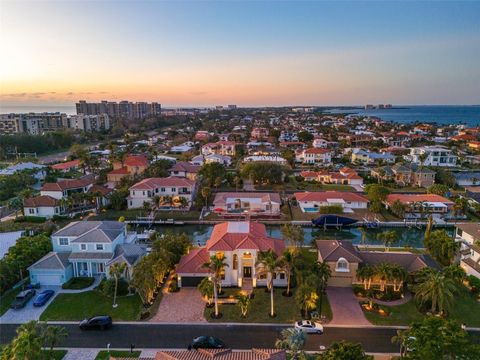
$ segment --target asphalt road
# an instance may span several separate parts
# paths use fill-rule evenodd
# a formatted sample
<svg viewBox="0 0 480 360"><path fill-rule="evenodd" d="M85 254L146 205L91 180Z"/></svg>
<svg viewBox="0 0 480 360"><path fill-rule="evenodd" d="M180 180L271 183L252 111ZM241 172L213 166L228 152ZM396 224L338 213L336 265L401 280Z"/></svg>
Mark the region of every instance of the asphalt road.
<svg viewBox="0 0 480 360"><path fill-rule="evenodd" d="M273 347L276 340L284 327L280 326L242 325L177 325L155 324L116 324L108 331L81 331L76 324L64 324L69 334L68 338L62 341L58 347L104 348L109 342L112 348L127 348L133 343L138 348L186 348L193 338L200 335L211 335L222 339L228 347L235 349L249 349L253 347ZM391 343L391 338L396 334L396 330L384 328L341 328L327 327L323 335L307 335L305 350L318 351L322 345L328 347L332 342L344 340L361 343L367 352L386 352L393 353L398 352L398 346ZM0 324L0 343L9 342L15 335L15 330L18 325L12 324Z"/></svg>

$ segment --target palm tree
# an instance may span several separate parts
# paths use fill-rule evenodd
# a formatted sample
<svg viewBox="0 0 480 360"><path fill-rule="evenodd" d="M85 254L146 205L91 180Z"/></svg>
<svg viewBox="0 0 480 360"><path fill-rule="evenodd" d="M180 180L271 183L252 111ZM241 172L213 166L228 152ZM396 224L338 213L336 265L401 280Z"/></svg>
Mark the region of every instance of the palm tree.
<svg viewBox="0 0 480 360"><path fill-rule="evenodd" d="M205 201L205 207L207 210L208 206L208 199L210 195L211 191L210 188L206 187L205 187L201 189L201 194Z"/></svg>
<svg viewBox="0 0 480 360"><path fill-rule="evenodd" d="M314 288L306 284L302 284L297 290L295 295L295 299L299 306L302 311L303 315L307 318L309 317L309 312L317 307L317 301L319 297Z"/></svg>
<svg viewBox="0 0 480 360"><path fill-rule="evenodd" d="M209 307L211 306L214 294L214 287L212 282L208 277L204 277L206 278L203 278L199 285L197 287L201 294L206 300L207 302L207 306Z"/></svg>
<svg viewBox="0 0 480 360"><path fill-rule="evenodd" d="M250 298L248 295L241 293L237 296L238 303L240 307L241 311L241 315L244 319L245 318L248 312L248 308L250 303Z"/></svg>
<svg viewBox="0 0 480 360"><path fill-rule="evenodd" d="M391 278L393 282L393 290L399 292L408 275L404 268L397 264L391 264L390 267L391 267L390 272Z"/></svg>
<svg viewBox="0 0 480 360"><path fill-rule="evenodd" d="M293 271L295 259L295 255L293 252L286 250L283 254L280 260L282 269L283 269L287 278L287 290L285 294L286 296L290 296L291 292L291 276Z"/></svg>
<svg viewBox="0 0 480 360"><path fill-rule="evenodd" d="M436 271L428 271L420 279L420 283L417 284L415 290L415 297L421 304L431 303L431 312L434 313L438 312L441 313L451 308L457 288L454 281L440 272Z"/></svg>
<svg viewBox="0 0 480 360"><path fill-rule="evenodd" d="M116 302L117 293L118 287L118 281L120 277L124 275L127 266L126 263L115 263L110 266L109 271L110 276L113 276L115 280L115 286L113 304L112 306L115 308L118 306Z"/></svg>
<svg viewBox="0 0 480 360"><path fill-rule="evenodd" d="M281 331L281 338L276 340L275 344L275 348L280 349L284 349L289 350L292 354L292 358L296 360L298 353L304 345L306 336L304 332L300 330L293 328L288 328Z"/></svg>
<svg viewBox="0 0 480 360"><path fill-rule="evenodd" d="M383 292L385 291L386 282L392 279L392 271L391 273L392 268L390 264L388 263L379 263L375 268L376 275L380 278L380 291Z"/></svg>
<svg viewBox="0 0 480 360"><path fill-rule="evenodd" d="M50 351L51 355L53 353L53 349L58 342L62 339L66 338L68 335L66 328L59 326L47 326L44 331L43 333L44 343L48 346L50 347Z"/></svg>
<svg viewBox="0 0 480 360"><path fill-rule="evenodd" d="M326 289L328 284L328 280L330 279L331 275L331 269L329 265L325 262L316 262L315 265L314 270L317 280L317 290L320 295L319 299L320 299L318 310L319 315L321 316L323 303L323 299L326 293Z"/></svg>
<svg viewBox="0 0 480 360"><path fill-rule="evenodd" d="M275 274L279 269L281 264L278 260L276 254L271 250L260 252L258 254L258 259L256 264L258 276L265 275L267 276L267 287L270 291L270 316L273 317L275 316L274 305L274 292L273 279Z"/></svg>
<svg viewBox="0 0 480 360"><path fill-rule="evenodd" d="M184 208L188 207L189 202L188 201L185 197L181 196L178 201L179 201L179 207L182 209L186 209Z"/></svg>
<svg viewBox="0 0 480 360"><path fill-rule="evenodd" d="M372 280L376 273L376 268L370 265L366 265L361 267L360 267L357 272L357 276L359 280L363 282L364 286L364 289L367 290L371 288L371 284Z"/></svg>
<svg viewBox="0 0 480 360"><path fill-rule="evenodd" d="M364 246L366 245L367 233L366 229L363 227L359 227L359 228L361 235L361 245Z"/></svg>
<svg viewBox="0 0 480 360"><path fill-rule="evenodd" d="M294 246L296 251L304 242L304 232L302 228L300 226L296 225L288 224L286 224L281 226L281 232L283 237L286 241Z"/></svg>
<svg viewBox="0 0 480 360"><path fill-rule="evenodd" d="M38 325L37 321L31 321L24 324L17 328L17 335L13 341L11 349L14 355L14 359L30 360L34 360L39 358L41 350L42 344L40 333L40 329Z"/></svg>
<svg viewBox="0 0 480 360"><path fill-rule="evenodd" d="M211 275L211 280L213 284L214 295L215 309L215 317L217 318L219 317L218 304L218 288L220 284L222 279L221 279L224 268L229 265L225 262L225 257L222 253L220 256L214 255L210 256L210 261L204 264L203 263L203 267L209 270Z"/></svg>
<svg viewBox="0 0 480 360"><path fill-rule="evenodd" d="M377 239L383 241L383 242L387 252L388 251L390 246L397 241L397 235L395 231L393 230L389 230L391 231L385 231L377 235Z"/></svg>

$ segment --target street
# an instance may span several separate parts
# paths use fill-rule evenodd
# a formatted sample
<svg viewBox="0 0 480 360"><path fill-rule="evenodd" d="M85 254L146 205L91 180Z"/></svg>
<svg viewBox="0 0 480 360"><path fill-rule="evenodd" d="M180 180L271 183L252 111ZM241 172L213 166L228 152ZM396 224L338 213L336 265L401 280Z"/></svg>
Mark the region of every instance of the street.
<svg viewBox="0 0 480 360"><path fill-rule="evenodd" d="M156 324L115 324L109 331L81 331L76 324L66 324L62 325L69 331L69 337L56 346L63 347L104 348L109 342L112 348L128 348L132 343L138 348L186 348L193 338L200 335L211 335L222 339L228 347L235 349L241 349L274 347L275 342L284 326L238 325L178 325ZM358 328L326 327L324 335L307 335L305 350L315 351L320 349L322 345L328 347L333 341L347 340L351 342L360 342L367 352L398 352L398 346L391 343L391 339L396 333L396 329L380 328ZM0 343L8 343L15 335L15 330L18 325L12 324L0 324Z"/></svg>

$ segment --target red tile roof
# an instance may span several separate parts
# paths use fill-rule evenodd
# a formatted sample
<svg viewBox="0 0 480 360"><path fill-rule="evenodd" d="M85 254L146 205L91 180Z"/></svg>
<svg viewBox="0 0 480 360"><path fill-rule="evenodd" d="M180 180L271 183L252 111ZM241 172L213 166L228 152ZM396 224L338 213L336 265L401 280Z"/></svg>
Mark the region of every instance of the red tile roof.
<svg viewBox="0 0 480 360"><path fill-rule="evenodd" d="M203 273L207 274L209 269L203 268L203 264L207 263L209 260L209 254L205 246L200 248L194 248L189 251L189 253L183 256L180 261L176 268L176 272L185 274L186 273Z"/></svg>
<svg viewBox="0 0 480 360"><path fill-rule="evenodd" d="M178 177L168 177L166 178L147 178L133 185L130 189L135 190L151 190L162 186L169 187L191 187L195 185L195 181L186 178Z"/></svg>
<svg viewBox="0 0 480 360"><path fill-rule="evenodd" d="M304 150L304 153L309 154L323 154L330 153L330 150L321 148L311 148Z"/></svg>
<svg viewBox="0 0 480 360"><path fill-rule="evenodd" d="M127 157L126 157L123 163L124 163L125 166L130 166L147 167L149 163L148 164L148 160L145 156L141 155L131 155Z"/></svg>
<svg viewBox="0 0 480 360"><path fill-rule="evenodd" d="M328 200L326 199L342 199L347 202L368 202L368 199L365 197L356 193L351 192L329 191L324 191L322 192L298 192L294 194L295 198L299 201L314 201L323 202Z"/></svg>
<svg viewBox="0 0 480 360"><path fill-rule="evenodd" d="M56 199L52 197L44 195L43 195L35 197L26 199L25 199L23 203L24 207L29 207L33 208L40 207L54 207L59 205L59 201Z"/></svg>
<svg viewBox="0 0 480 360"><path fill-rule="evenodd" d="M80 160L76 159L78 160L74 160L66 162L55 164L51 166L52 169L57 170L66 170L75 167L79 167L80 165Z"/></svg>
<svg viewBox="0 0 480 360"><path fill-rule="evenodd" d="M108 175L129 175L130 173L127 167L122 167L117 169L116 169L109 172Z"/></svg>
<svg viewBox="0 0 480 360"><path fill-rule="evenodd" d="M453 202L446 198L439 195L433 194L391 194L387 196L386 201L389 204L393 204L397 199L402 203L427 202L439 202L444 203L448 205L453 205Z"/></svg>

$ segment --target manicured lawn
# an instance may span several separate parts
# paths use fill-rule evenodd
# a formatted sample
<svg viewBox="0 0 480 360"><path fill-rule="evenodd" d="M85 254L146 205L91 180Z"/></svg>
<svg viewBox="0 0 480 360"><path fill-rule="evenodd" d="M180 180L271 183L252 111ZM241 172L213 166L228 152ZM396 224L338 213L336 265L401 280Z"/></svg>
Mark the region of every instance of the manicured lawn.
<svg viewBox="0 0 480 360"><path fill-rule="evenodd" d="M50 350L42 350L41 355L41 360L60 360L64 358L67 353L67 350L53 350L51 353Z"/></svg>
<svg viewBox="0 0 480 360"><path fill-rule="evenodd" d="M467 326L476 327L480 327L480 303L476 301L474 297L466 288L462 287L458 295L455 296L454 304L448 318L454 319L461 323L465 323ZM407 303L402 305L389 307L391 314L387 317L381 316L375 313L365 312L365 316L372 324L379 325L408 325L413 321L422 319L425 315L418 311L414 301L412 300Z"/></svg>
<svg viewBox="0 0 480 360"><path fill-rule="evenodd" d="M74 290L87 288L88 287L92 285L94 281L94 277L75 277L70 279L67 283L63 284L62 287L64 289L70 289Z"/></svg>
<svg viewBox="0 0 480 360"><path fill-rule="evenodd" d="M112 299L104 295L98 291L94 290L73 294L59 294L41 315L40 320L45 321L55 321L60 320L73 321L77 321L97 315L107 315L111 316L113 320L122 321L134 321L139 319L142 303L138 295L117 297L118 308L112 308Z"/></svg>
<svg viewBox="0 0 480 360"><path fill-rule="evenodd" d="M0 297L0 316L2 315L9 309L12 302L17 294L21 291L21 287L18 288L9 290Z"/></svg>
<svg viewBox="0 0 480 360"><path fill-rule="evenodd" d="M274 293L274 303L276 318L270 318L270 292L266 292L264 288L256 288L254 291L254 298L251 300L246 318L242 318L239 305L231 304L223 304L219 305L219 311L224 315L219 319L212 319L210 315L214 312L214 308L205 308L204 317L210 322L242 322L247 323L251 322L266 323L292 323L302 318L300 311L295 301L294 296L288 297L283 296L282 293L285 289L277 288ZM322 314L331 320L331 309L325 296L322 306ZM225 296L234 295L238 295L239 289L224 289Z"/></svg>
<svg viewBox="0 0 480 360"><path fill-rule="evenodd" d="M111 351L101 350L97 355L95 359L96 360L109 360L111 356L112 357L125 358L139 358L141 353L141 351L134 351L131 353L130 351L126 351L112 350Z"/></svg>

